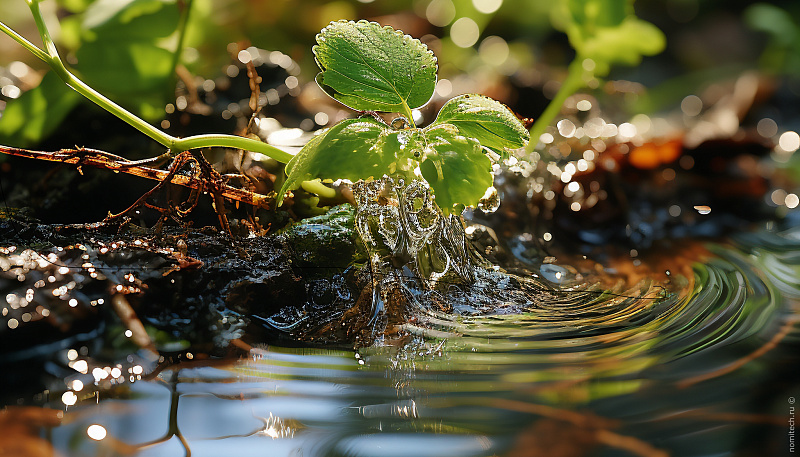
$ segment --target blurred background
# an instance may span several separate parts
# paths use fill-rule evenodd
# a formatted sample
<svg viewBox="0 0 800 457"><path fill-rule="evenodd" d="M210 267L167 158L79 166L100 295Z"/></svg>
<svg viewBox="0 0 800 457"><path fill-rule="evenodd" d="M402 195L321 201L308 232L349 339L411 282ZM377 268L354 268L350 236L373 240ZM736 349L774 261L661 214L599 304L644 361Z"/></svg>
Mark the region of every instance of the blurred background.
<svg viewBox="0 0 800 457"><path fill-rule="evenodd" d="M386 455L386 448L417 455L620 455L749 456L786 453L786 402L797 395L799 272L800 134L800 1L753 2L734 0L641 0L633 5L637 17L656 26L667 37L663 52L611 66L609 74L590 78L548 127L536 152L494 175L503 203L491 217L470 209L465 213L472 233L489 234L483 251L493 263L532 273L554 296L512 284L526 301L524 310L504 308L507 299L492 287L450 297L454 307L443 312L420 300L398 334L358 352L308 349L327 340L292 340L293 350L265 346L251 362L221 371L179 368L139 383L156 361L130 357L128 338L103 300L67 300L67 276L53 260L1 252L6 265L24 267L30 284L40 272L59 293L36 293L51 300L54 318L88 310L113 323L106 335L56 350L40 342L45 335L58 342L83 329L26 313L34 290L8 267L0 344L16 367L3 372L5 403L51 407L39 422L67 418L47 439L67 455L182 455L179 428L199 455L306 455ZM41 7L64 60L88 84L172 135L215 133L253 134L281 147L298 148L315 131L354 114L319 89L312 50L317 32L334 19L366 19L392 26L426 43L438 58L439 76L432 102L415 114L425 125L449 97L479 92L504 102L522 118L538 118L565 80L575 52L559 20L559 8L579 1L521 0L45 0ZM15 41L0 34L0 144L48 151L77 146L99 148L131 159L158 156L164 148L76 95ZM364 287L347 296L313 282L254 275L255 292L226 289L219 268L198 269L214 278L178 284L165 300L144 295L138 310L162 337L160 351L184 362L214 351L218 341L238 337L218 302L237 310L246 295L253 328L283 314L262 307L296 297L303 321L309 308L331 320L339 316L313 300L349 307ZM0 175L6 210L20 221L29 214L45 224L94 222L123 209L153 187L151 183L101 170L82 170L0 155ZM283 169L264 157L205 153L218 169L251 173L258 192L267 193ZM25 0L3 0L2 21L35 43L40 41ZM257 69L259 122L253 122L248 64ZM193 212L197 226L219 224L209 203ZM601 417L613 418L618 435L590 438L586 431L605 431ZM39 240L37 232L7 225L0 237L27 236ZM301 210L296 197L293 217L321 212L319 197ZM290 218L278 211L257 215L277 228ZM615 0L584 0L601 11L626 4ZM176 277L148 269L150 284ZM145 271L134 255L118 268ZM74 255L75 272L87 265L82 251ZM106 300L108 285L102 282L95 293ZM253 242L282 242L281 234ZM20 421L0 416L3 428ZM31 381L45 376L50 389ZM127 275L110 285L134 282Z"/></svg>
<svg viewBox="0 0 800 457"><path fill-rule="evenodd" d="M309 91L289 126L312 130L345 115L328 110L317 116L320 104L315 86L307 87L317 72L311 50L316 33L330 21L341 19L369 19L398 28L426 43L439 58L439 80L435 97L446 99L463 92L479 92L504 101L523 117L536 118L557 89L574 54L565 34L552 26L553 2L542 0L372 0L304 1L301 8L294 1L191 0L191 14L184 15L188 1L140 0L121 2L106 0L61 0L44 2L42 6L63 56L88 83L156 124L167 118L174 100L176 63L185 82L188 74L209 92L229 87L225 79L239 73L230 65L240 51L251 46L271 52L262 59L287 71L268 97L268 105L287 94L298 95L305 87ZM765 3L701 0L638 1L634 6L638 17L659 27L668 37L665 51L634 66L615 65L607 78L589 83L586 91L596 97L614 93L615 98L602 106L609 114L621 109L627 115L677 109L688 94L700 94L714 84L732 79L749 69L781 80L773 121L786 126L779 101L800 95L800 5L790 0ZM28 114L50 111L35 127L18 120L0 120L0 139L7 143L30 144L47 137L81 100L47 83L38 106L29 106ZM9 38L0 35L0 109L39 83L46 67ZM37 33L24 0L9 0L4 6L3 21L36 43ZM174 52L181 40L184 48L177 61Z"/></svg>

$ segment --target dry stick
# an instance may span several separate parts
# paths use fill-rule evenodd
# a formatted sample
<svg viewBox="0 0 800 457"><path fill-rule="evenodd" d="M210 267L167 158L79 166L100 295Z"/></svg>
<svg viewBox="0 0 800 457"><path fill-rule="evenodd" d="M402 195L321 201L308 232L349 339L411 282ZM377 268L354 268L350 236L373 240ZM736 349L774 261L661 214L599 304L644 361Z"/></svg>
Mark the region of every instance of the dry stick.
<svg viewBox="0 0 800 457"><path fill-rule="evenodd" d="M623 449L629 452L642 457L668 457L669 453L634 437L622 435L605 429L599 429L595 431L595 438L601 443L619 449Z"/></svg>
<svg viewBox="0 0 800 457"><path fill-rule="evenodd" d="M147 203L147 199L160 189L166 184L172 181L172 179L176 174L191 158L187 155L186 151L177 156L166 176L154 187L141 196L131 205L126 209L116 214L109 214L103 222L111 222L121 218L136 209L142 206L153 209L161 213L162 217L159 221L159 225L168 217L167 214L172 207L162 208ZM188 212L196 206L197 200L195 198ZM180 214L180 210L176 211Z"/></svg>
<svg viewBox="0 0 800 457"><path fill-rule="evenodd" d="M766 343L754 352L724 367L717 370L686 379L677 383L678 388L686 388L698 383L725 375L737 370L752 361L757 359L776 347L791 331L795 325L800 321L800 316L790 316L777 333Z"/></svg>
<svg viewBox="0 0 800 457"><path fill-rule="evenodd" d="M201 191L209 189L210 183L205 179L177 174L170 172L139 165L135 162L104 151L86 148L64 149L54 152L35 151L0 145L0 153L16 156L75 165L79 167L84 165L111 170L162 182L166 181L170 183ZM212 185L218 186L219 195L226 198L254 206L266 209L270 208L274 199L265 195L233 187L220 182Z"/></svg>
<svg viewBox="0 0 800 457"><path fill-rule="evenodd" d="M229 222L227 216L227 211L224 204L225 200L220 190L224 185L222 177L205 158L200 151L193 151L191 156L197 163L200 168L201 175L214 177L214 181L208 189L213 198L212 203L219 220L221 226L225 232L233 238Z"/></svg>
<svg viewBox="0 0 800 457"><path fill-rule="evenodd" d="M260 90L260 79L255 66L252 61L248 61L247 66L247 74L249 81L249 86L251 90L251 95L249 101L249 107L253 114L250 122L253 122L260 110L259 102Z"/></svg>

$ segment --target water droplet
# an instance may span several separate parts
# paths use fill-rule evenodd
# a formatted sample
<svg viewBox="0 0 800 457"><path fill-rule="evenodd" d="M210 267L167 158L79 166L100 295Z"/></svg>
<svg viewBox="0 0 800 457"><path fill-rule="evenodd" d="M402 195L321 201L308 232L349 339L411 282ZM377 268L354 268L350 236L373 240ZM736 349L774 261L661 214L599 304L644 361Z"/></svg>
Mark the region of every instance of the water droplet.
<svg viewBox="0 0 800 457"><path fill-rule="evenodd" d="M402 130L410 128L409 127L409 123L408 121L405 117L401 116L392 120L390 125L393 129L398 130Z"/></svg>
<svg viewBox="0 0 800 457"><path fill-rule="evenodd" d="M486 214L494 213L499 208L500 204L500 198L498 193L495 187L490 186L487 190L483 197L479 201L477 207Z"/></svg>

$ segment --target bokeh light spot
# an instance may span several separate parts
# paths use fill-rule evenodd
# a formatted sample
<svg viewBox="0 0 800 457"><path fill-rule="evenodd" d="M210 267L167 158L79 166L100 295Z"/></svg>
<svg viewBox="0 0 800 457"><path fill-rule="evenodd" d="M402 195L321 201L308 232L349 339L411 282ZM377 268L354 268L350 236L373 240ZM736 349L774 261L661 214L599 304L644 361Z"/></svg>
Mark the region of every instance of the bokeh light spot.
<svg viewBox="0 0 800 457"><path fill-rule="evenodd" d="M450 30L451 39L456 46L466 48L473 46L478 41L480 34L479 28L475 21L466 17L462 17L454 22Z"/></svg>

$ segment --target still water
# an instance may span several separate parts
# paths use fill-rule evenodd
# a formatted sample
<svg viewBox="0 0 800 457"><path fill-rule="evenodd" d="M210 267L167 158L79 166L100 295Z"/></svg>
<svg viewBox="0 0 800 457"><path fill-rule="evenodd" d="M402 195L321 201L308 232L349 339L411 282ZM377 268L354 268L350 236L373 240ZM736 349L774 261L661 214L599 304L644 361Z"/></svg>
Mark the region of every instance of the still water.
<svg viewBox="0 0 800 457"><path fill-rule="evenodd" d="M506 314L471 313L468 297L451 312L437 311L419 302L404 330L405 339L387 339L358 351L266 346L251 349L249 357L220 364L191 361L148 376L105 389L80 391L59 425L45 435L61 455L210 456L562 456L756 456L791 455L794 451L794 399L800 395L799 355L800 333L800 229L762 230L734 237L731 242L688 245L670 252L667 261L645 260L650 269L627 268L623 262L596 273L576 276L582 266L547 265L539 274L552 280L546 301L532 296L541 291L531 286L532 306ZM60 393L52 392L44 407L65 408Z"/></svg>

